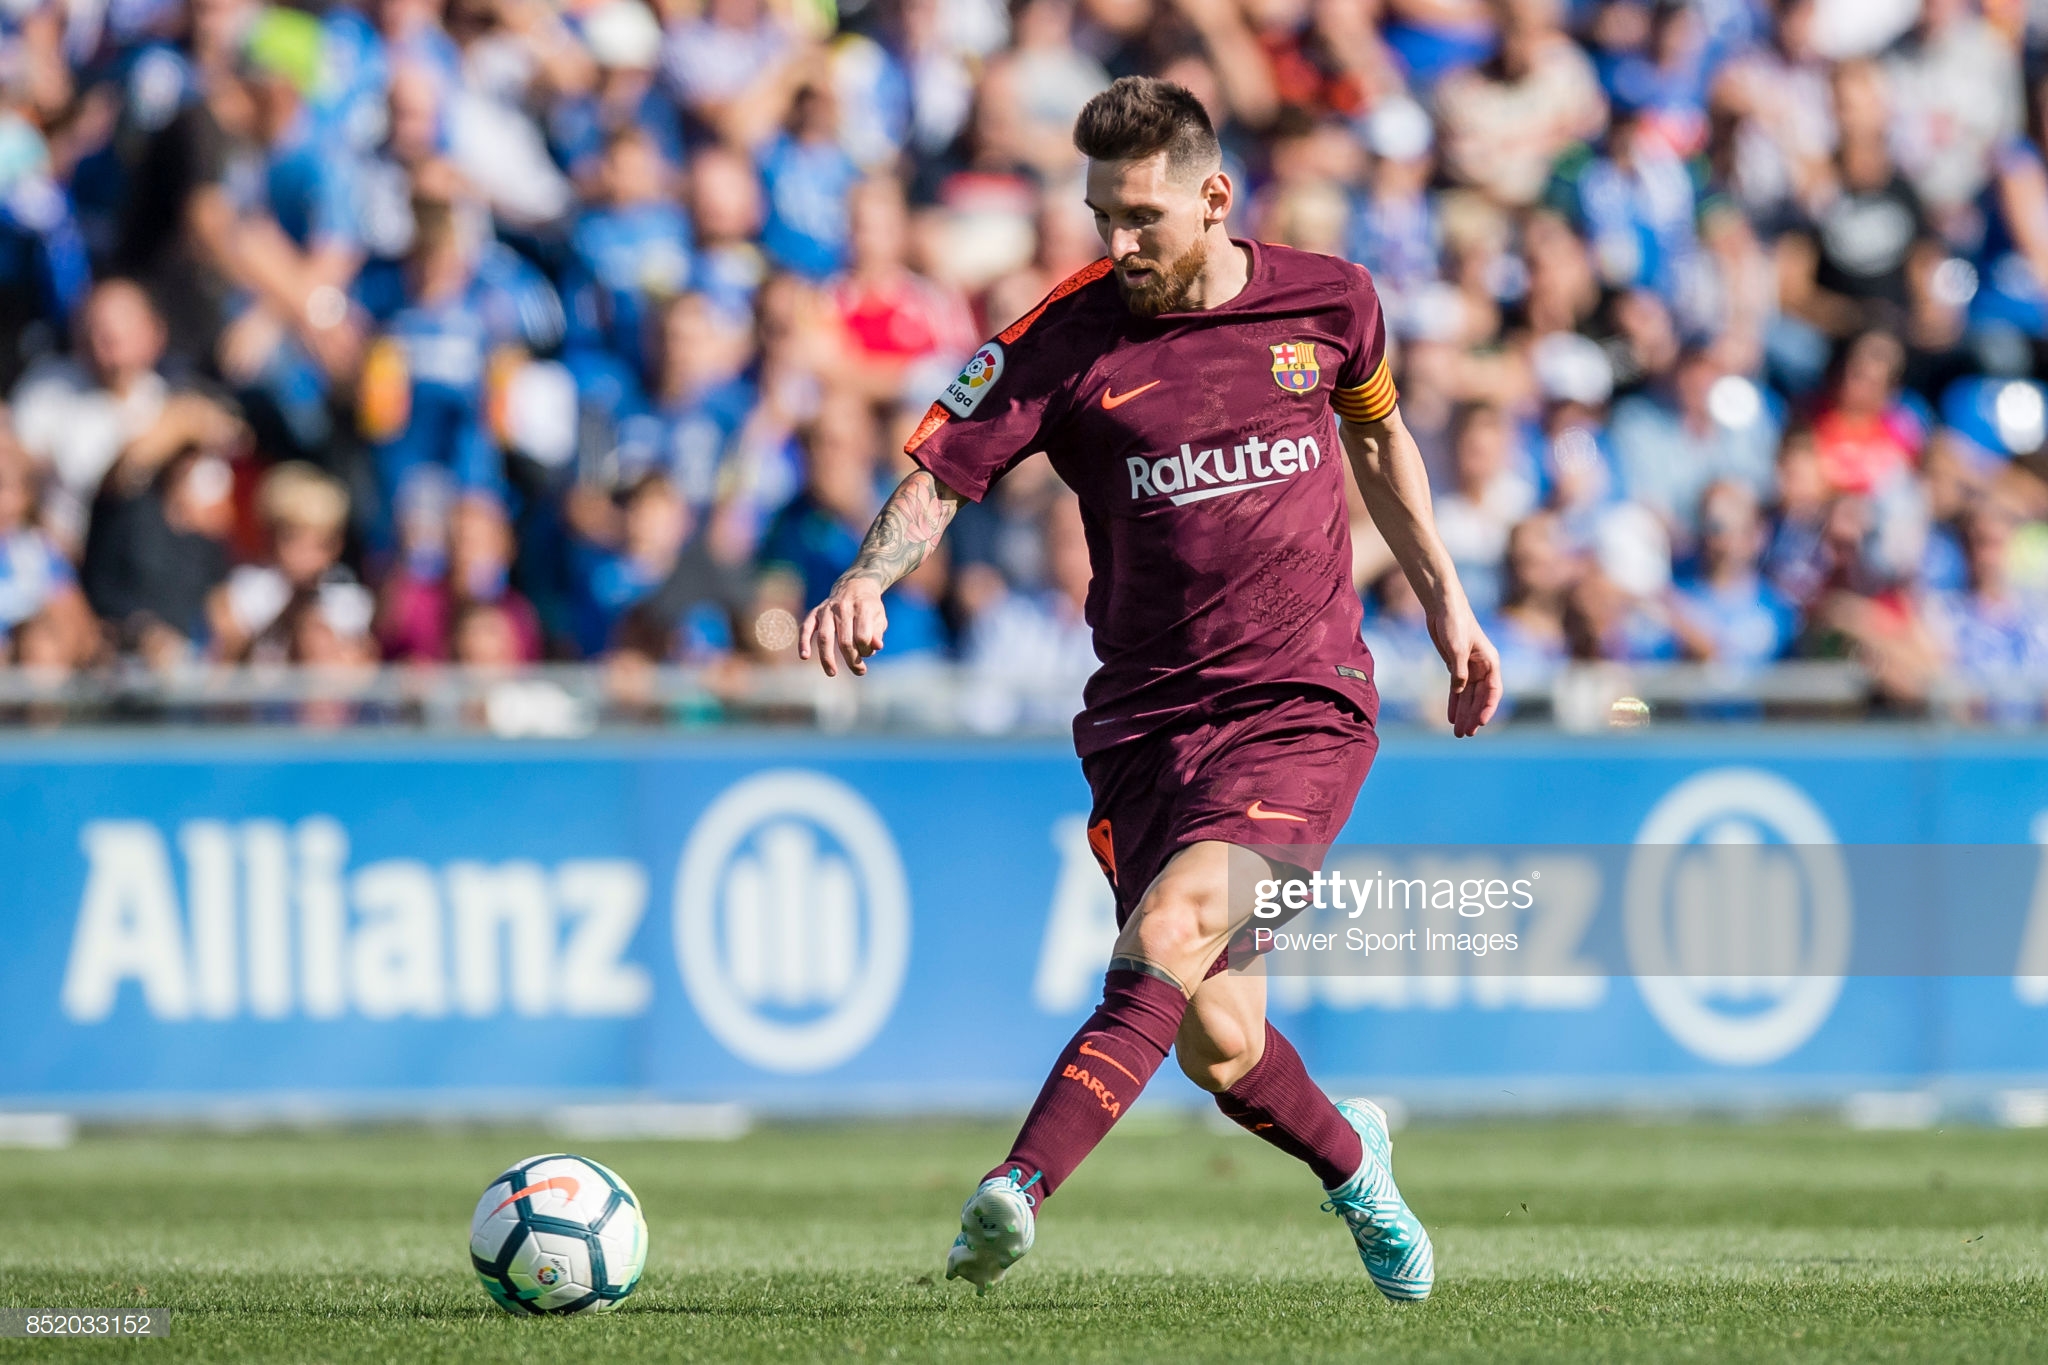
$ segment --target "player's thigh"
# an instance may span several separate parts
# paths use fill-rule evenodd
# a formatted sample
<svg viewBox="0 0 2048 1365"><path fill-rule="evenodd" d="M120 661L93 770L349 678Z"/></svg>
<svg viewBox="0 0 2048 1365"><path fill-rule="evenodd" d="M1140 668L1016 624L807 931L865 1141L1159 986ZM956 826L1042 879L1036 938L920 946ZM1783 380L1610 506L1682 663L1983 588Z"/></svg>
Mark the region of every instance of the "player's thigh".
<svg viewBox="0 0 2048 1365"><path fill-rule="evenodd" d="M1266 984L1263 970L1224 972L1205 979L1192 997L1177 1037L1175 1054L1184 1073L1199 1086L1213 1092L1229 1089L1258 1063L1263 1053L1265 1034Z"/></svg>
<svg viewBox="0 0 2048 1365"><path fill-rule="evenodd" d="M1250 888L1268 873L1266 860L1252 850L1220 841L1206 840L1190 844L1177 851L1150 884L1119 935L1115 955L1135 958L1166 970L1185 986L1198 984L1226 946L1231 935L1250 915Z"/></svg>

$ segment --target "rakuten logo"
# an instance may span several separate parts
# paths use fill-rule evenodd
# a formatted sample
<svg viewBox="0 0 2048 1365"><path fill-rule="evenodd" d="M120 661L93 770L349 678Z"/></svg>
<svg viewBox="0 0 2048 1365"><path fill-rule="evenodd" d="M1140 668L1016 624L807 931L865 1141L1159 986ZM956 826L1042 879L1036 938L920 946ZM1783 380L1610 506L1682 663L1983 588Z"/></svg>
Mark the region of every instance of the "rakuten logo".
<svg viewBox="0 0 2048 1365"><path fill-rule="evenodd" d="M1166 495L1177 506L1283 482L1287 477L1319 467L1321 456L1319 445L1313 436L1268 442L1256 437L1230 448L1228 460L1220 447L1195 452L1184 442L1178 454L1154 459L1134 455L1127 458L1132 498Z"/></svg>

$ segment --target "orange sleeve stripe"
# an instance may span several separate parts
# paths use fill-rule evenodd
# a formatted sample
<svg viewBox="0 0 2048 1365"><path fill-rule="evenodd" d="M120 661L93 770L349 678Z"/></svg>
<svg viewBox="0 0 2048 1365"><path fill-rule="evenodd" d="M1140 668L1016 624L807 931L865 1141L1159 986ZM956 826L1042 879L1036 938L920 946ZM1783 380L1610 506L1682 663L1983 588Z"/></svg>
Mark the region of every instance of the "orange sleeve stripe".
<svg viewBox="0 0 2048 1365"><path fill-rule="evenodd" d="M941 403L934 401L927 410L919 424L907 441L904 447L905 454L912 454L934 433L950 419L951 413Z"/></svg>
<svg viewBox="0 0 2048 1365"><path fill-rule="evenodd" d="M1372 423L1382 421L1393 412L1397 404L1397 397L1389 396L1382 404L1364 404L1333 403L1340 416L1355 423Z"/></svg>
<svg viewBox="0 0 2048 1365"><path fill-rule="evenodd" d="M1398 393L1387 362L1384 356L1370 378L1364 384L1351 389L1338 389L1333 397L1333 407L1348 420L1360 422L1376 422L1384 419L1393 411L1398 401Z"/></svg>
<svg viewBox="0 0 2048 1365"><path fill-rule="evenodd" d="M1104 276L1112 268L1109 258L1102 258L1064 279L1032 310L1011 324L998 335L997 340L1004 345L1012 344L1034 324L1049 305Z"/></svg>

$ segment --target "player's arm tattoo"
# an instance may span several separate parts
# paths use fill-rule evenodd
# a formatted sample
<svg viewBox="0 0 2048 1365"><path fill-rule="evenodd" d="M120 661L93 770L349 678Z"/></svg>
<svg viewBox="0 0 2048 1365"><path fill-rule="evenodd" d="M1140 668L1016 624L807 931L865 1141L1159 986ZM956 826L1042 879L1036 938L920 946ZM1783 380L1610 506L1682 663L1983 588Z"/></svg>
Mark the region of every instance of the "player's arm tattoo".
<svg viewBox="0 0 2048 1365"><path fill-rule="evenodd" d="M868 530L853 565L839 578L839 586L865 579L884 591L916 569L930 554L958 509L963 497L926 469L915 470L898 485Z"/></svg>

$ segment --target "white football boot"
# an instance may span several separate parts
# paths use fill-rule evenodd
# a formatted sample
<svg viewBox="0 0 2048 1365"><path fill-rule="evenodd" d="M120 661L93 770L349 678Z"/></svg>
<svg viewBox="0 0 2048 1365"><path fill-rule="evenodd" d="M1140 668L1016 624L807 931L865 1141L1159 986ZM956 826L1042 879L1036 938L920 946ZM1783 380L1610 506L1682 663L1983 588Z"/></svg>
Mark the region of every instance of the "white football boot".
<svg viewBox="0 0 2048 1365"><path fill-rule="evenodd" d="M986 1179L961 1209L961 1230L947 1256L946 1279L962 1278L976 1285L980 1295L1002 1279L1009 1268L1031 1249L1035 1236L1035 1199L1012 1171Z"/></svg>

